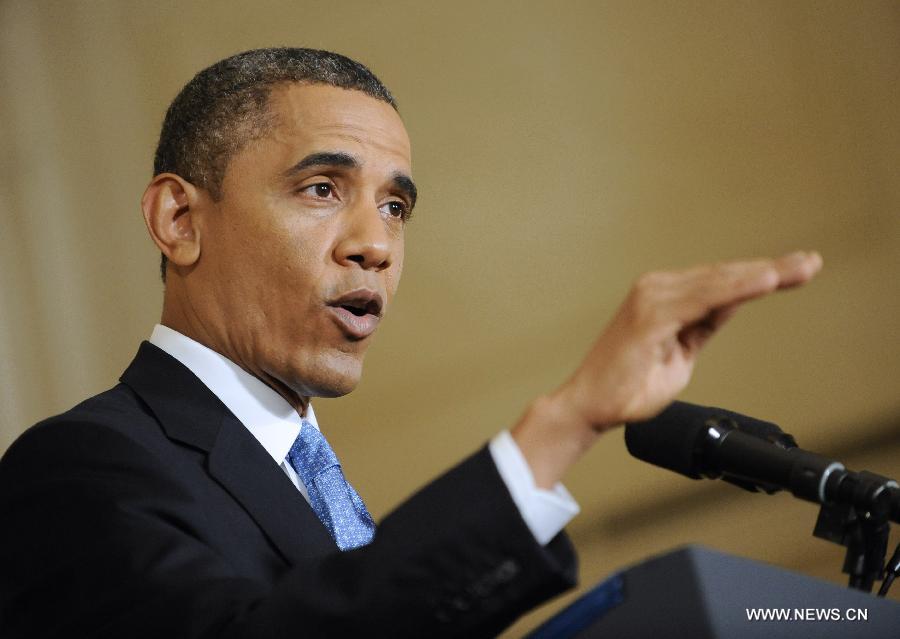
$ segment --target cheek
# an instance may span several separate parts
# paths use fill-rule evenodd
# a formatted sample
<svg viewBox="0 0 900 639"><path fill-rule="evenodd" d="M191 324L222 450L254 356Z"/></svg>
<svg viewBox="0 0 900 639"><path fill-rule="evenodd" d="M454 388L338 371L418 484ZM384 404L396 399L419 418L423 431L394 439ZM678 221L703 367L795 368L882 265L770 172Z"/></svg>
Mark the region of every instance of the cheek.
<svg viewBox="0 0 900 639"><path fill-rule="evenodd" d="M315 280L319 278L328 253L329 241L327 230L316 224L291 216L289 212L275 213L261 220L248 231L244 247L257 270L258 284L263 290L277 283L295 287L295 293L300 293L315 285Z"/></svg>
<svg viewBox="0 0 900 639"><path fill-rule="evenodd" d="M242 316L253 315L253 324L271 335L285 333L295 336L313 315L312 310L321 301L325 279L323 269L323 252L320 241L311 229L290 228L270 222L268 226L243 227L238 235L232 236L228 254L220 256L228 260L221 272L221 280L235 293L231 311Z"/></svg>
<svg viewBox="0 0 900 639"><path fill-rule="evenodd" d="M402 241L399 248L395 253L394 262L386 278L386 282L387 292L390 297L394 295L399 285L403 269L404 253Z"/></svg>
<svg viewBox="0 0 900 639"><path fill-rule="evenodd" d="M386 301L384 312L389 313L394 298L398 288L400 277L400 269L395 269L392 267L388 272L382 272L383 277L382 284L384 288L385 298L385 303Z"/></svg>

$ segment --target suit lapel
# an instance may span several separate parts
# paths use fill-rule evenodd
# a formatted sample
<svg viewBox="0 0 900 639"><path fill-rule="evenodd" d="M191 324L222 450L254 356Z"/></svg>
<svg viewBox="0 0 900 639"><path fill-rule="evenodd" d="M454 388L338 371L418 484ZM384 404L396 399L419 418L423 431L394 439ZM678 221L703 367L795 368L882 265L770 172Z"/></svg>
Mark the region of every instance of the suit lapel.
<svg viewBox="0 0 900 639"><path fill-rule="evenodd" d="M145 341L120 380L130 387L147 403L168 437L207 452L207 470L249 514L287 561L293 565L305 557L319 556L336 550L336 545L309 505L261 445L216 396L184 365L157 347Z"/></svg>
<svg viewBox="0 0 900 639"><path fill-rule="evenodd" d="M208 460L210 474L245 508L292 565L302 558L320 555L337 550L337 546L309 505L288 478L259 443L231 413L226 411L216 444L210 452Z"/></svg>

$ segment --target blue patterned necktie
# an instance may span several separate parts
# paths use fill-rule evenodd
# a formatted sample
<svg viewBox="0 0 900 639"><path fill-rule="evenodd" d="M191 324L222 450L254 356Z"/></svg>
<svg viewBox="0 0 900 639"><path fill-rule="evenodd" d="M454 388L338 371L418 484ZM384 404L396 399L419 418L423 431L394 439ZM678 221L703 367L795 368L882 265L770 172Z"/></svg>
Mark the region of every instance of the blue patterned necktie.
<svg viewBox="0 0 900 639"><path fill-rule="evenodd" d="M316 515L325 526L341 550L349 550L370 543L374 535L375 525L361 498L345 478L336 455L319 430L304 419L299 433L288 454L288 459L307 489L311 505Z"/></svg>

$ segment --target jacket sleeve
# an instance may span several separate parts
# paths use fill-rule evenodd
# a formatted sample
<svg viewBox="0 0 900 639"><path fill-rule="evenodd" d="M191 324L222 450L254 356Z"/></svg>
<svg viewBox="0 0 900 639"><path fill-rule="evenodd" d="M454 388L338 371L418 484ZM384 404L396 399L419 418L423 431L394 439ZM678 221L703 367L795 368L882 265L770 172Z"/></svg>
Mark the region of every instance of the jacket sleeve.
<svg viewBox="0 0 900 639"><path fill-rule="evenodd" d="M0 463L0 633L5 638L72 637L298 638L371 636L402 637L493 637L528 609L575 584L575 557L564 533L545 546L538 545L521 518L485 447L419 491L383 520L370 546L305 561L291 568L274 584L237 576L228 560L204 543L196 522L196 494L168 472L164 462L122 433L99 424L83 422L56 423L31 429L9 450Z"/></svg>

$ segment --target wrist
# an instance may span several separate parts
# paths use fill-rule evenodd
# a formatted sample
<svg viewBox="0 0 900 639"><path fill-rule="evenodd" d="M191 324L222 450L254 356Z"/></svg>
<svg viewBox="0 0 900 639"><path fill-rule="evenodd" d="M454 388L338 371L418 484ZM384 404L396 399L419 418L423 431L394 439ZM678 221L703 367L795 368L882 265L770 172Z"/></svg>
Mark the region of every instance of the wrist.
<svg viewBox="0 0 900 639"><path fill-rule="evenodd" d="M566 399L565 394L557 391L537 398L529 405L524 414L510 432L531 470L537 487L548 490L561 481L567 470L593 445L600 433L579 415Z"/></svg>

